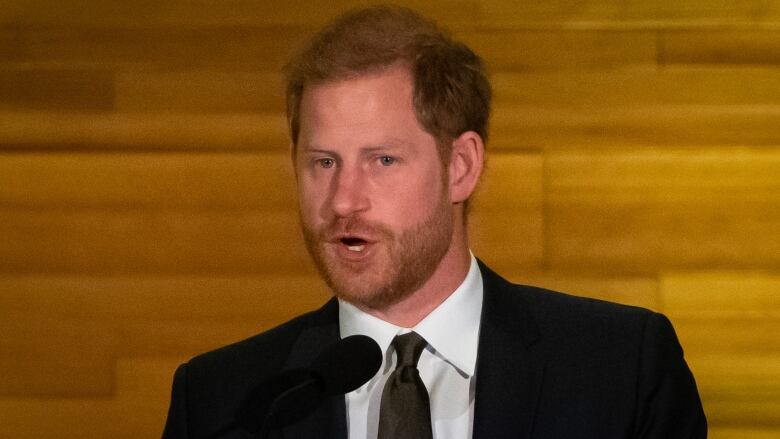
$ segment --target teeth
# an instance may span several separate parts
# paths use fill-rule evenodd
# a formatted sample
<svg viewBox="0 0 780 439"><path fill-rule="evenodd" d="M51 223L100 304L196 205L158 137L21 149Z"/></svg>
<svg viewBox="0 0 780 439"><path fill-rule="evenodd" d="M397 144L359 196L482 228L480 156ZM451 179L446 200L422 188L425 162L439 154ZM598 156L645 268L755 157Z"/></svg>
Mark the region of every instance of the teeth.
<svg viewBox="0 0 780 439"><path fill-rule="evenodd" d="M354 246L348 246L348 248L350 251L359 252L363 251L364 247L364 245L358 245Z"/></svg>

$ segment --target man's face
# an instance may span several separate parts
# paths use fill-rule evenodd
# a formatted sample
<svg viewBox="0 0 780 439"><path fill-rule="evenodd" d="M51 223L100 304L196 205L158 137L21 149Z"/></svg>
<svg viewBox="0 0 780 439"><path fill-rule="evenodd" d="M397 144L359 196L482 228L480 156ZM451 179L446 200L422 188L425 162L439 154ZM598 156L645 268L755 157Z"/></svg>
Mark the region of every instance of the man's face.
<svg viewBox="0 0 780 439"><path fill-rule="evenodd" d="M434 272L451 245L453 229L453 212L449 197L446 171L440 159L434 137L423 130L416 118L412 102L413 84L407 68L393 67L383 72L306 88L300 106L300 133L295 160L302 227L307 247L324 279L338 296L359 306L380 309L398 302L419 288Z"/></svg>

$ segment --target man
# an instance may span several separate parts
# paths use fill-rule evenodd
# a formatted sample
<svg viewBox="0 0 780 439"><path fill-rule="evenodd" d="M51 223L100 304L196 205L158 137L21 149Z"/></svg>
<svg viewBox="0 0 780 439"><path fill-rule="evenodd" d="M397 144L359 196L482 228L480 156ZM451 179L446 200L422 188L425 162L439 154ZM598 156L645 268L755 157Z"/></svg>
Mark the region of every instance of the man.
<svg viewBox="0 0 780 439"><path fill-rule="evenodd" d="M309 365L324 347L352 334L365 334L376 340L385 357L378 373L358 390L328 400L306 418L271 432L272 437L301 438L625 438L706 438L706 423L694 381L668 319L650 311L510 284L475 259L469 250L466 223L467 203L482 173L491 89L479 58L464 45L454 42L432 23L407 10L390 6L350 12L327 27L287 66L287 102L301 221L306 244L318 270L336 297L321 308L258 336L195 358L178 369L174 381L172 401L164 438L253 437L232 423L241 403L258 384L286 370Z"/></svg>

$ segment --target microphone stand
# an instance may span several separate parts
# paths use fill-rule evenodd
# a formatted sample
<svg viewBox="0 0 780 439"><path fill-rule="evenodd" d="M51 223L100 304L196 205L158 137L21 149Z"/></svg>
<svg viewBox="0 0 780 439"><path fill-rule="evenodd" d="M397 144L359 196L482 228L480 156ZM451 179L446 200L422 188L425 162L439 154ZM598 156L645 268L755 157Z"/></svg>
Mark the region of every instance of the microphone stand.
<svg viewBox="0 0 780 439"><path fill-rule="evenodd" d="M258 434L261 439L267 439L273 424L273 419L276 415L281 403L289 396L294 394L311 385L317 385L319 380L315 378L310 378L305 381L296 385L285 391L273 400L263 421L261 429Z"/></svg>

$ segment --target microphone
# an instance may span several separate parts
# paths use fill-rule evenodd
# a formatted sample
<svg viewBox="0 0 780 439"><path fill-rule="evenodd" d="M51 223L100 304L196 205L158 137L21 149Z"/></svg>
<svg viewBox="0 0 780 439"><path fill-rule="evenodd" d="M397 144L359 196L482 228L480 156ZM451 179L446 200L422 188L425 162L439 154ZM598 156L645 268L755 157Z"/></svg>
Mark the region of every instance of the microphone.
<svg viewBox="0 0 780 439"><path fill-rule="evenodd" d="M292 369L284 371L256 387L242 403L236 415L236 424L249 432L260 433L260 437L265 437L270 430L288 425L303 418L315 410L329 397L348 393L360 387L373 377L380 368L382 361L381 349L373 339L364 335L353 335L327 347L316 357L309 368Z"/></svg>

